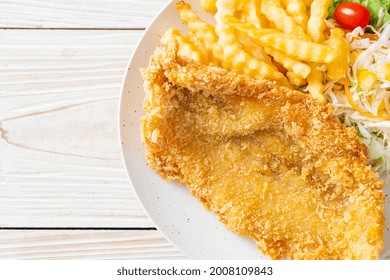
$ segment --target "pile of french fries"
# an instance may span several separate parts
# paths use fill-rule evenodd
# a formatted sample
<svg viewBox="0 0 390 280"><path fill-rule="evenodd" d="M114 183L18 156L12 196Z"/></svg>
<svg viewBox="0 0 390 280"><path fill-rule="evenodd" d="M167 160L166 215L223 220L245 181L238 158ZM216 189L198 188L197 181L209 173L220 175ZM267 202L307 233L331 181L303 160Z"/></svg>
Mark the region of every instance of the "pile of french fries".
<svg viewBox="0 0 390 280"><path fill-rule="evenodd" d="M165 33L161 40L162 45L167 45L176 40L179 44L178 54L206 64L211 63L236 72L276 81L280 85L307 90L314 98L325 103L324 90L325 79L338 80L346 77L349 60L350 50L342 29L338 28L330 28L326 26L327 10L332 0L200 0L201 8L214 16L215 25L202 20L192 9L190 5L184 2L177 2L176 7L182 20L188 27L189 31L188 35L182 35L178 29L172 28Z"/></svg>

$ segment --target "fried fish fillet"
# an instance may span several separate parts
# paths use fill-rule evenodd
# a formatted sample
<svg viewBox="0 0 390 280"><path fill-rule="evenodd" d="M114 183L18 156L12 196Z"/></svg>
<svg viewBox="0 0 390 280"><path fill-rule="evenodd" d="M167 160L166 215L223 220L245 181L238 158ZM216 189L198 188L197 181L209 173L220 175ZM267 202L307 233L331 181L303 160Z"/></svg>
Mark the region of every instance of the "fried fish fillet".
<svg viewBox="0 0 390 280"><path fill-rule="evenodd" d="M253 239L260 250L274 259L377 259L383 247L383 230L384 226L382 182L370 168L366 150L353 128L348 128L332 115L332 106L319 104L309 95L278 86L272 82L247 77L218 67L202 65L178 56L173 46L167 49L157 48L148 68L142 70L146 93L144 104L145 115L142 120L142 138L147 150L146 157L150 166L164 178L186 184L191 193L199 199L207 209L213 211L228 229L240 235Z"/></svg>

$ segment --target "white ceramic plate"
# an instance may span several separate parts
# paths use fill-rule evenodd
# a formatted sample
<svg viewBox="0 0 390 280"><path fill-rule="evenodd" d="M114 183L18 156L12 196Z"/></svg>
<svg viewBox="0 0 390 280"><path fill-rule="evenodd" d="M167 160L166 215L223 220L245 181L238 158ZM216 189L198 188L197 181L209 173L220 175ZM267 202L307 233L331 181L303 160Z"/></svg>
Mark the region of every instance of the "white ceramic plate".
<svg viewBox="0 0 390 280"><path fill-rule="evenodd" d="M191 259L265 259L269 258L261 254L254 243L246 238L240 237L227 230L217 219L213 213L207 212L200 202L194 197L190 195L186 187L162 180L153 170L148 167L144 157L145 149L140 140L140 119L143 114L143 101L144 95L142 78L139 69L147 66L151 55L158 44L161 36L168 28L175 27L185 32L186 29L174 7L175 1L171 1L159 14L145 32L138 45L129 63L127 72L124 78L119 108L120 139L123 157L130 180L139 199L148 215L155 223L157 228L176 246ZM187 0L202 17L208 17L198 6L198 0ZM390 231L386 230L386 242L384 253L389 251ZM389 207L387 208L386 217L389 217ZM388 197L385 203L389 206Z"/></svg>

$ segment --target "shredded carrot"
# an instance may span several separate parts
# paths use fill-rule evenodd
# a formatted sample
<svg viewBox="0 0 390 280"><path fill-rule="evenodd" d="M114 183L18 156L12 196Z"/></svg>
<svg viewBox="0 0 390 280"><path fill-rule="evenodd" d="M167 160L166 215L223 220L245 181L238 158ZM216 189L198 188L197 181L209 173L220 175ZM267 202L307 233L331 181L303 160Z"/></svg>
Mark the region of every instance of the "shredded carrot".
<svg viewBox="0 0 390 280"><path fill-rule="evenodd" d="M379 37L377 34L365 33L360 37L363 38L367 38L371 40L372 41L376 41L380 38Z"/></svg>
<svg viewBox="0 0 390 280"><path fill-rule="evenodd" d="M381 116L375 115L369 112L363 110L353 101L352 94L351 94L348 82L346 79L342 79L344 80L340 81L344 86L346 96L349 103L355 111L356 111L363 116L376 119L390 120L390 116Z"/></svg>

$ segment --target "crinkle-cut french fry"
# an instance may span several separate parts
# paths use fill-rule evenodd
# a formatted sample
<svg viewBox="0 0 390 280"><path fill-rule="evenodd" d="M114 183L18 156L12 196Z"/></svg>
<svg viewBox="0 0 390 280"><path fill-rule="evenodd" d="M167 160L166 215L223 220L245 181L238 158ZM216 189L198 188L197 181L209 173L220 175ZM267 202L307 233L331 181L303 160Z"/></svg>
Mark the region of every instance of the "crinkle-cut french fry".
<svg viewBox="0 0 390 280"><path fill-rule="evenodd" d="M250 36L262 36L270 34L274 34L276 33L283 34L279 30L272 28L257 28L252 24L248 22L241 22L235 17L229 16L225 16L225 22L233 26L235 29L240 30L245 30L249 35L249 33L253 35Z"/></svg>
<svg viewBox="0 0 390 280"><path fill-rule="evenodd" d="M182 56L187 57L204 64L208 64L209 60L206 53L206 55L199 50L190 40L182 35L178 29L174 28L169 28L162 37L160 42L164 45L169 45L170 42L174 41L178 41L179 45L178 54Z"/></svg>
<svg viewBox="0 0 390 280"><path fill-rule="evenodd" d="M324 32L326 28L326 24L325 21L328 15L328 8L332 1L333 0L314 0L311 5L310 10L310 16L308 20L307 27L307 34L316 42L322 42L324 39Z"/></svg>
<svg viewBox="0 0 390 280"><path fill-rule="evenodd" d="M290 83L291 84L296 87L300 87L306 84L307 84L307 80L299 75L293 72L288 71L286 74L287 77Z"/></svg>
<svg viewBox="0 0 390 280"><path fill-rule="evenodd" d="M261 14L260 9L260 1L262 0L244 0L246 1L242 1L241 5L242 5L241 9L245 15L245 21L250 23L259 28L263 27L267 27L268 23L267 19Z"/></svg>
<svg viewBox="0 0 390 280"><path fill-rule="evenodd" d="M227 19L232 27L234 27L237 31L247 35L260 44L265 47L270 47L287 55L298 60L319 62L322 63L328 63L336 58L337 54L334 50L321 44L296 39L293 35L281 33L272 29L265 28L261 29L257 29L252 25L248 23L239 23L227 16Z"/></svg>
<svg viewBox="0 0 390 280"><path fill-rule="evenodd" d="M223 52L225 60L230 62L233 69L238 72L245 73L253 77L262 77L267 79L274 80L283 85L290 86L285 76L276 70L270 65L246 53L241 47L236 36L233 28L226 22L225 17L228 16L234 16L238 5L238 0L231 0L227 1L223 0L217 0L216 4L217 8L217 13L215 14L216 26L216 31L219 38L219 45L223 47Z"/></svg>
<svg viewBox="0 0 390 280"><path fill-rule="evenodd" d="M230 17L230 19L234 18L235 14L239 11L236 6L241 3L237 0L217 0L216 3L217 8L217 12L214 17L216 21L216 32L219 37L219 44L224 47L224 53L228 52L229 54L233 53L237 49L239 49L239 44L235 35L232 28L227 23L226 18ZM226 54L225 57L226 60Z"/></svg>
<svg viewBox="0 0 390 280"><path fill-rule="evenodd" d="M294 73L298 75L303 79L307 78L311 71L311 70L310 66L300 61L294 59L284 54L269 47L265 47L264 49L265 53L273 57L274 60L283 65L283 67L287 69L289 71Z"/></svg>
<svg viewBox="0 0 390 280"><path fill-rule="evenodd" d="M263 61L277 69L275 66L273 66L272 60L264 51L263 47L257 44L249 37L242 33L238 32L236 34L239 42L244 50L252 56Z"/></svg>
<svg viewBox="0 0 390 280"><path fill-rule="evenodd" d="M209 60L212 60L212 57L207 49L206 50L205 44L198 39L195 34L190 31L185 37L186 38L187 38L189 42L193 44L203 55L209 58Z"/></svg>
<svg viewBox="0 0 390 280"><path fill-rule="evenodd" d="M307 27L308 15L307 8L303 0L282 0L283 5L284 3L285 9L287 14L292 17L297 24L302 27L303 30L305 31Z"/></svg>
<svg viewBox="0 0 390 280"><path fill-rule="evenodd" d="M200 0L200 3L201 7L204 11L213 13L216 12L216 0Z"/></svg>
<svg viewBox="0 0 390 280"><path fill-rule="evenodd" d="M326 65L327 67L327 77L332 80L338 80L346 77L349 64L348 60L350 53L350 48L348 43L344 37L344 32L339 28L335 28L331 30L331 35L329 39L323 42L326 45L332 48L336 51L338 55L334 61Z"/></svg>
<svg viewBox="0 0 390 280"><path fill-rule="evenodd" d="M313 1L314 0L303 0L303 1L306 6L306 7L310 7Z"/></svg>
<svg viewBox="0 0 390 280"><path fill-rule="evenodd" d="M211 53L215 63L228 69L230 63L224 59L223 53L223 49L218 43L218 37L215 31L214 26L201 20L196 13L191 10L191 5L183 2L178 2L176 5L176 9L178 10L180 15L182 19L187 25L189 29L200 41L204 43L205 48Z"/></svg>
<svg viewBox="0 0 390 280"><path fill-rule="evenodd" d="M317 100L325 104L326 100L326 99L323 93L324 91L323 76L323 72L317 70L318 64L316 63L309 63L309 64L311 68L311 72L307 78L308 84L307 88L310 94Z"/></svg>
<svg viewBox="0 0 390 280"><path fill-rule="evenodd" d="M294 19L289 16L281 5L280 0L262 0L260 4L260 9L263 15L271 22L276 26L276 28L285 33L289 34L293 34L300 39L309 37L305 33L302 27L297 24Z"/></svg>
<svg viewBox="0 0 390 280"><path fill-rule="evenodd" d="M270 47L287 55L293 58L298 60L315 62L324 63L329 63L333 61L337 56L337 52L327 46L320 44L301 40L295 39L293 35L281 33L270 34L264 35L256 30L249 30L245 28L241 28L238 24L231 25L236 28L240 32L242 32L250 37L260 44L265 47Z"/></svg>

